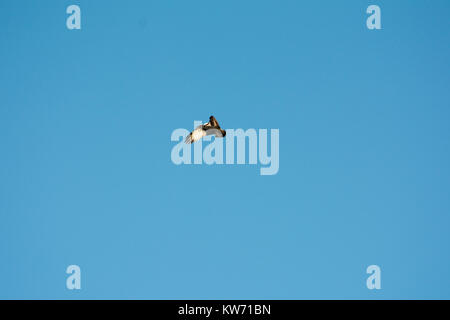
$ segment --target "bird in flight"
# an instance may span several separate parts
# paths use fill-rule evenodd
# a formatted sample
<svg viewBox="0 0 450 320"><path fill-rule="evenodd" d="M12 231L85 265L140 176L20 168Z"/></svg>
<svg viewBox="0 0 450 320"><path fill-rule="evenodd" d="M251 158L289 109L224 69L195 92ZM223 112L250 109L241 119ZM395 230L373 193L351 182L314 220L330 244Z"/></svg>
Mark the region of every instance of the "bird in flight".
<svg viewBox="0 0 450 320"><path fill-rule="evenodd" d="M222 129L221 128L218 122L215 118L214 116L210 116L209 120L210 121L206 123L198 126L186 137L185 142L185 143L190 144L201 139L203 137L207 135L215 135L215 137L225 137L226 135L226 131Z"/></svg>

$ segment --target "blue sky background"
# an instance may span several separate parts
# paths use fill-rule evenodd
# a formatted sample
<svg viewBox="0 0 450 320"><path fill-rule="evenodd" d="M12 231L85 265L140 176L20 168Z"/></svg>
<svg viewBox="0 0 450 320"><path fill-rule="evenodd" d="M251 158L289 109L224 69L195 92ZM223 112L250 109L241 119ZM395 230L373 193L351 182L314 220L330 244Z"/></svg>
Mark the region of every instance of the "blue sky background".
<svg viewBox="0 0 450 320"><path fill-rule="evenodd" d="M450 298L450 142L449 1L129 1L0 1L0 298L61 299L412 299ZM192 127L194 120L206 120L213 113L224 128L280 128L280 170L276 176L261 176L256 165L174 165L170 159L172 130ZM382 7L382 30L372 32L366 28L366 7L372 3ZM66 290L66 267L72 263L82 267L82 290ZM82 30L66 29L66 8L73 3L82 7ZM382 269L382 290L366 289L366 268L375 263Z"/></svg>

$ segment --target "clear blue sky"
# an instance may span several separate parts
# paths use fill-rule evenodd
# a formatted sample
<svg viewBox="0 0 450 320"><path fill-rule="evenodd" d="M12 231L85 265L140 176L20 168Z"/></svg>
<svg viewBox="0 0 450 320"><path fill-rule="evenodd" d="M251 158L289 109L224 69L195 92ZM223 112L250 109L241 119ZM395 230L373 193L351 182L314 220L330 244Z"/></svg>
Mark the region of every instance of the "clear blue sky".
<svg viewBox="0 0 450 320"><path fill-rule="evenodd" d="M346 299L450 298L450 89L450 2L446 1L131 1L0 1L0 298L137 299ZM280 171L274 176L260 176L258 165L175 166L170 159L170 133L177 128L191 128L194 120L206 120L213 113L225 128L280 128ZM366 28L366 7L372 3L381 6L383 30L371 31ZM66 269L71 263L82 267L82 290L66 290ZM73 3L82 7L82 30L66 29L66 8ZM366 268L375 263L382 269L382 290L366 289Z"/></svg>

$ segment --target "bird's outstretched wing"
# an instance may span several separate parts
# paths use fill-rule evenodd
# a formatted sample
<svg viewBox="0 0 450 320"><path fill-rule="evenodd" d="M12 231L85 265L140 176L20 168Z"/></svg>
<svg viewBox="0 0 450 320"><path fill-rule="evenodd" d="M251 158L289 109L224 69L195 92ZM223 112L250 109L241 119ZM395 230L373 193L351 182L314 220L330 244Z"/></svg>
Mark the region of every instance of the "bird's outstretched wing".
<svg viewBox="0 0 450 320"><path fill-rule="evenodd" d="M209 121L209 122L213 128L214 127L220 128L220 126L218 122L215 118L215 117L211 115Z"/></svg>

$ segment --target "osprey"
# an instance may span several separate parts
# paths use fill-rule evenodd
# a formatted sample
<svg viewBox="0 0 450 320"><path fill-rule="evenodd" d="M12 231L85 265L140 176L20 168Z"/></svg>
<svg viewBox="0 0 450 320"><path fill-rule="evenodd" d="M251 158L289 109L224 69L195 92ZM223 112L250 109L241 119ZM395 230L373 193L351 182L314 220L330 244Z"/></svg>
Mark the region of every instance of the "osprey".
<svg viewBox="0 0 450 320"><path fill-rule="evenodd" d="M203 137L207 135L211 135L214 134L216 138L217 137L225 137L226 135L226 131L222 129L217 121L214 116L210 116L209 120L210 121L206 123L198 126L186 137L185 142L185 143L190 144L201 139Z"/></svg>

